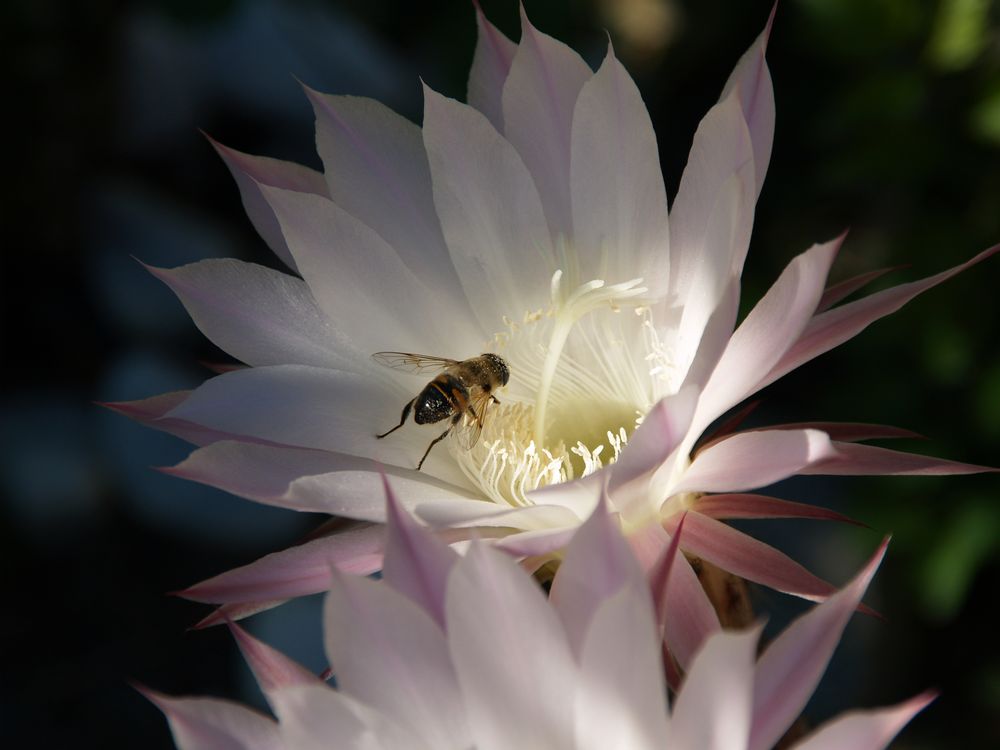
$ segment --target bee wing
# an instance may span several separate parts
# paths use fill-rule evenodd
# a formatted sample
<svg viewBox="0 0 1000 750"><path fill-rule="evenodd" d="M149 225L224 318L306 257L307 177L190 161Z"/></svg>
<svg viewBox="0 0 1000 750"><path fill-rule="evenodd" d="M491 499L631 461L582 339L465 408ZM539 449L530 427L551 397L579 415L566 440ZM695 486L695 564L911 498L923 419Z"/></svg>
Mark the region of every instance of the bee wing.
<svg viewBox="0 0 1000 750"><path fill-rule="evenodd" d="M482 431L488 409L493 400L492 394L483 390L478 390L471 397L468 407L463 415L462 419L453 429L453 433L460 447L465 450L469 450L475 446L478 441Z"/></svg>
<svg viewBox="0 0 1000 750"><path fill-rule="evenodd" d="M457 364L458 360L412 353L387 351L372 354L372 359L382 365L398 370L419 374L440 371Z"/></svg>

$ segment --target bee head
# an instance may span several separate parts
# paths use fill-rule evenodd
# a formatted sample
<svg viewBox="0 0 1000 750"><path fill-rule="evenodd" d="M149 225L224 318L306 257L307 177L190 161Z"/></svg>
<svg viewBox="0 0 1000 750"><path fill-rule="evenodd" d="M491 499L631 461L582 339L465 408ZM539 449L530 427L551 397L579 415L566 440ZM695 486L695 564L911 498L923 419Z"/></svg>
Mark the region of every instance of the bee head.
<svg viewBox="0 0 1000 750"><path fill-rule="evenodd" d="M509 368L505 360L498 355L491 353L486 353L481 355L492 364L496 369L500 382L501 386L505 386L508 382L510 373Z"/></svg>

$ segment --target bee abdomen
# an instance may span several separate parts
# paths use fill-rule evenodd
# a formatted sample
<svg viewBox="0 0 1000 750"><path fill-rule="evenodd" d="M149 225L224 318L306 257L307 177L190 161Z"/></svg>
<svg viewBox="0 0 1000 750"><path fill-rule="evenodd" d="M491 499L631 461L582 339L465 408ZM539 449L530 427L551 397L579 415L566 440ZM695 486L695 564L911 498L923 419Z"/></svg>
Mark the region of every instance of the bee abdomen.
<svg viewBox="0 0 1000 750"><path fill-rule="evenodd" d="M418 424L426 424L438 422L464 410L468 400L467 390L457 378L450 374L444 373L436 378L424 388L417 398L414 407L414 421Z"/></svg>

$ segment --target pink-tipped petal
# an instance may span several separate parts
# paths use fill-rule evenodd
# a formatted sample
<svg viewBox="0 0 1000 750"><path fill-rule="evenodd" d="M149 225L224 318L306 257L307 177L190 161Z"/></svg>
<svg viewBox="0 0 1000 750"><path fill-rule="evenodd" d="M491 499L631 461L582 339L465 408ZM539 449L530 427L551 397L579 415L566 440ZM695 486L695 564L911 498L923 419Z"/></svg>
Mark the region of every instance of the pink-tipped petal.
<svg viewBox="0 0 1000 750"><path fill-rule="evenodd" d="M249 155L223 145L209 137L209 141L226 164L238 186L244 208L252 224L273 252L292 270L298 270L272 210L261 192L261 185L277 187L295 191L327 196L327 188L323 175L313 170L295 163L264 157Z"/></svg>
<svg viewBox="0 0 1000 750"><path fill-rule="evenodd" d="M450 661L445 633L429 613L409 597L377 581L339 573L334 571L324 610L324 627L326 651L340 690L411 729L426 747L472 746L462 711L441 711L441 706L460 706L462 699Z"/></svg>
<svg viewBox="0 0 1000 750"><path fill-rule="evenodd" d="M866 711L856 710L841 715L822 726L803 742L795 746L795 750L842 750L846 748L853 750L883 750L908 723L937 697L937 692L928 691L894 706Z"/></svg>
<svg viewBox="0 0 1000 750"><path fill-rule="evenodd" d="M386 550L383 566L383 577L386 583L416 603L435 620L441 629L445 627L445 615L444 606L447 578L457 559L455 552L441 542L414 520L408 511L404 509L386 476L384 482L387 513Z"/></svg>
<svg viewBox="0 0 1000 750"><path fill-rule="evenodd" d="M580 526L566 550L565 555L553 582L549 599L561 618L575 655L579 654L592 617L603 602L627 585L643 585L645 580L642 570L621 532L617 518L610 515L607 500L603 499L588 519Z"/></svg>
<svg viewBox="0 0 1000 750"><path fill-rule="evenodd" d="M738 576L782 592L812 600L822 600L836 591L835 587L812 574L799 564L776 549L725 524L694 511L686 513L686 522L683 549ZM674 528L674 518L667 521L667 530Z"/></svg>
<svg viewBox="0 0 1000 750"><path fill-rule="evenodd" d="M740 59L725 85L720 100L734 94L738 99L751 136L755 173L755 196L759 196L769 164L773 143L775 116L775 106L773 85L765 57L766 49L773 25L777 3L771 11L764 30L754 43Z"/></svg>
<svg viewBox="0 0 1000 750"><path fill-rule="evenodd" d="M609 46L608 53L598 72L583 85L575 106L571 139L571 197L575 250L579 255L584 279L603 278L615 283L642 276L652 295L665 292L668 272L669 235L667 219L667 203L655 136L649 116L636 86Z"/></svg>
<svg viewBox="0 0 1000 750"><path fill-rule="evenodd" d="M179 419L165 418L166 414L184 402L194 392L190 390L171 392L133 401L113 402L106 402L98 404L147 426L175 436L192 444L201 446L210 444L216 441L234 437L233 435Z"/></svg>
<svg viewBox="0 0 1000 750"><path fill-rule="evenodd" d="M825 290L817 306L816 312L820 313L832 307L853 293L875 280L890 272L903 268L905 266L896 266L872 271L855 276L830 286Z"/></svg>
<svg viewBox="0 0 1000 750"><path fill-rule="evenodd" d="M505 750L528 747L565 748L564 739L572 736L573 698L576 682L576 669L561 621L538 586L506 556L481 544L473 544L467 555L456 564L449 579L446 603L448 641L474 740L477 750ZM497 701L502 699L508 710L497 711Z"/></svg>
<svg viewBox="0 0 1000 750"><path fill-rule="evenodd" d="M250 635L246 630L230 621L228 625L245 659L253 672L258 684L266 697L271 695L274 691L291 686L321 684L320 678L280 652Z"/></svg>
<svg viewBox="0 0 1000 750"><path fill-rule="evenodd" d="M814 246L792 260L766 294L754 307L736 330L707 383L694 420L695 428L700 430L721 414L757 390L761 382L797 339L809 322L821 295L826 276L844 238L840 237L832 241Z"/></svg>
<svg viewBox="0 0 1000 750"><path fill-rule="evenodd" d="M896 311L915 297L974 265L983 261L1000 251L1000 245L996 245L980 253L967 262L925 279L893 287L815 315L803 331L794 345L784 354L757 387L761 388L819 355L854 337L873 322Z"/></svg>
<svg viewBox="0 0 1000 750"><path fill-rule="evenodd" d="M593 72L576 52L564 44L538 31L529 21L522 5L521 10L522 36L504 85L502 97L505 136L515 147L529 170L542 201L546 218L554 236L573 237L570 189L571 135L575 103L581 89Z"/></svg>
<svg viewBox="0 0 1000 750"><path fill-rule="evenodd" d="M672 746L702 750L727 750L746 747L751 728L754 678L754 659L761 628L757 626L744 632L720 632L709 638L694 659L674 704L671 720L671 742Z"/></svg>
<svg viewBox="0 0 1000 750"><path fill-rule="evenodd" d="M881 475L932 476L983 473L1000 471L996 468L963 463L944 459L892 450L880 447L849 443L834 443L837 455L803 470L801 474L840 475Z"/></svg>
<svg viewBox="0 0 1000 750"><path fill-rule="evenodd" d="M848 621L858 605L884 555L888 542L886 538L865 567L847 586L795 621L767 648L759 660L754 685L754 718L748 750L765 750L772 747L801 712L819 681Z"/></svg>
<svg viewBox="0 0 1000 750"><path fill-rule="evenodd" d="M254 264L232 259L210 259L171 269L145 267L176 294L200 331L215 344L235 358L250 365L302 364L326 367L345 367L352 363L350 352L314 300L307 285L299 278Z"/></svg>
<svg viewBox="0 0 1000 750"><path fill-rule="evenodd" d="M686 516L685 512L681 517L670 538L669 544L664 551L656 560L649 570L648 577L659 628L662 632L668 615L666 606L667 590L671 572L674 566Z"/></svg>
<svg viewBox="0 0 1000 750"><path fill-rule="evenodd" d="M511 143L504 139L479 111L437 93L425 86L423 135L432 177L434 199L450 254L466 296L475 301L474 312L484 331L491 331L511 310L533 310L549 302L547 281L556 268L549 231L539 195L528 169Z"/></svg>
<svg viewBox="0 0 1000 750"><path fill-rule="evenodd" d="M228 571L183 590L177 594L190 600L211 603L250 602L281 598L287 599L325 591L329 586L332 566L349 573L367 575L380 569L383 557L385 530L381 525L364 524L348 530L267 555L250 564Z"/></svg>
<svg viewBox="0 0 1000 750"><path fill-rule="evenodd" d="M358 520L385 522L385 504L382 498L381 472L391 475L410 508L428 499L463 506L470 504L472 491L458 488L412 469L382 465L372 460L326 451L223 440L194 452L176 466L161 470L168 474L208 485L264 504L301 511L325 513Z"/></svg>
<svg viewBox="0 0 1000 750"><path fill-rule="evenodd" d="M240 620L266 610L272 609L285 603L288 599L275 599L273 600L241 602L222 605L190 627L191 630L200 630Z"/></svg>
<svg viewBox="0 0 1000 750"><path fill-rule="evenodd" d="M499 132L503 132L502 94L504 85L518 47L490 22L476 2L476 17L478 33L477 42L470 70L467 89L467 103L484 114Z"/></svg>
<svg viewBox="0 0 1000 750"><path fill-rule="evenodd" d="M696 501L696 510L702 515L716 519L742 519L787 518L837 521L862 526L863 524L844 515L828 509L809 504L800 503L754 494L719 494L702 496Z"/></svg>
<svg viewBox="0 0 1000 750"><path fill-rule="evenodd" d="M175 698L158 693L147 688L138 688L142 694L157 706L167 717L175 742L180 750L283 750L284 746L280 739L278 725L271 719L241 705L223 700L211 698Z"/></svg>
<svg viewBox="0 0 1000 750"><path fill-rule="evenodd" d="M791 430L787 431L761 431L741 433L733 435L698 453L677 484L671 488L672 495L687 492L740 492L766 486L798 473L807 467L837 455L830 440L824 433L814 430Z"/></svg>
<svg viewBox="0 0 1000 750"><path fill-rule="evenodd" d="M499 537L491 543L494 548L500 550L517 559L525 559L548 555L559 550L564 549L576 533L578 527L574 525L569 527L523 531Z"/></svg>

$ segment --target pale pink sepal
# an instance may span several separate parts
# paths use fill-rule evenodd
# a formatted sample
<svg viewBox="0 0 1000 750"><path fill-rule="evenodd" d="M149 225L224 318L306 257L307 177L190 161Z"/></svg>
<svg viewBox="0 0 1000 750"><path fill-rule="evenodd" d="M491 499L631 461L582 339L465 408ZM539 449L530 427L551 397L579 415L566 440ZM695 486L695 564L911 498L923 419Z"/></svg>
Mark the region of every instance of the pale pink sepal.
<svg viewBox="0 0 1000 750"><path fill-rule="evenodd" d="M275 690L296 685L322 684L322 680L317 676L280 652L252 636L245 630L230 619L228 626L265 697L269 697Z"/></svg>
<svg viewBox="0 0 1000 750"><path fill-rule="evenodd" d="M787 518L825 520L842 522L860 526L864 524L849 517L828 509L809 504L801 503L755 494L720 494L701 496L696 502L695 510L702 515L716 519L744 519Z"/></svg>
<svg viewBox="0 0 1000 750"><path fill-rule="evenodd" d="M224 604L218 607L209 614L191 626L190 630L199 630L240 620L258 613L272 609L286 603L288 599L274 599L270 600L239 602Z"/></svg>
<svg viewBox="0 0 1000 750"><path fill-rule="evenodd" d="M475 3L478 34L477 42L469 74L467 90L467 103L482 112L490 121L501 134L504 128L502 105L503 88L512 62L517 50L517 45L496 28L485 16L477 1Z"/></svg>
<svg viewBox="0 0 1000 750"><path fill-rule="evenodd" d="M906 266L896 266L863 273L827 287L824 292L817 306L816 312L820 313L832 307L856 291L889 272L899 270Z"/></svg>
<svg viewBox="0 0 1000 750"><path fill-rule="evenodd" d="M211 144L226 164L238 186L245 211L254 227L270 248L291 270L298 270L272 210L261 193L261 185L326 196L328 191L322 174L299 164L266 157L250 155L225 146L206 135Z"/></svg>
<svg viewBox="0 0 1000 750"><path fill-rule="evenodd" d="M686 515L685 534L683 544L685 550L718 566L738 576L785 593L816 601L824 599L836 591L835 587L812 574L799 564L776 549L721 522L690 510ZM674 517L664 524L669 532L676 527Z"/></svg>
<svg viewBox="0 0 1000 750"><path fill-rule="evenodd" d="M611 515L606 497L602 497L598 506L572 537L550 591L549 600L561 618L574 653L578 657L593 614L602 603L628 584L645 581L644 575L627 543L621 533L617 519Z"/></svg>
<svg viewBox="0 0 1000 750"><path fill-rule="evenodd" d="M249 602L276 599L287 599L325 591L329 586L331 565L341 570L359 575L368 575L380 569L383 557L385 533L383 525L361 524L354 528L267 555L250 564L228 571L176 593L184 598L207 603Z"/></svg>
<svg viewBox="0 0 1000 750"><path fill-rule="evenodd" d="M858 605L885 553L888 543L886 538L866 566L849 584L791 624L765 651L758 661L754 686L754 721L748 750L764 750L771 748L801 712L819 681L848 621Z"/></svg>
<svg viewBox="0 0 1000 750"><path fill-rule="evenodd" d="M399 502L387 477L383 477L387 510L386 549L383 566L383 578L387 584L416 603L434 619L441 628L445 629L445 593L447 578L457 559L456 553L436 538L412 518Z"/></svg>
<svg viewBox="0 0 1000 750"><path fill-rule="evenodd" d="M969 464L928 456L903 452L875 446L851 443L834 443L836 456L803 469L800 474L837 475L883 475L932 476L983 473L1000 471L996 468Z"/></svg>
<svg viewBox="0 0 1000 750"><path fill-rule="evenodd" d="M136 686L139 691L165 714L179 750L284 750L277 723L268 717L239 704L215 698L176 698L167 696L144 687Z"/></svg>
<svg viewBox="0 0 1000 750"><path fill-rule="evenodd" d="M917 713L921 711L937 698L938 694L934 691L927 691L897 705L880 709L851 711L841 715L825 724L801 743L794 746L794 750L883 750Z"/></svg>
<svg viewBox="0 0 1000 750"><path fill-rule="evenodd" d="M576 532L579 526L575 525L567 527L521 531L504 536L500 536L491 543L494 548L500 550L517 559L525 559L548 555L566 547Z"/></svg>
<svg viewBox="0 0 1000 750"><path fill-rule="evenodd" d="M759 196L762 188L772 152L775 120L775 105L772 81L765 57L767 44L772 30L777 4L776 2L770 13L764 30L738 62L725 85L720 100L734 93L738 98L752 140L756 187L755 196Z"/></svg>
<svg viewBox="0 0 1000 750"><path fill-rule="evenodd" d="M761 388L819 355L854 337L873 322L899 309L913 298L1000 251L1000 245L995 245L964 263L925 279L896 286L815 315L802 332L795 344L788 349L757 387Z"/></svg>
<svg viewBox="0 0 1000 750"><path fill-rule="evenodd" d="M925 436L907 429L886 425L862 423L811 421L810 422L788 423L770 425L761 429L772 430L783 430L814 429L826 433L832 441L854 442L878 439L926 439Z"/></svg>
<svg viewBox="0 0 1000 750"><path fill-rule="evenodd" d="M580 89L592 75L592 71L578 54L565 44L537 30L529 21L522 5L521 10L522 34L503 89L504 137L514 145L528 169L538 189L552 236L572 237L572 216L570 192L571 132L574 109Z"/></svg>
<svg viewBox="0 0 1000 750"><path fill-rule="evenodd" d="M183 403L194 391L187 390L171 392L133 401L111 402L102 402L100 405L152 428L157 429L180 438L185 441L200 446L207 445L216 441L234 437L232 434L202 426L186 420L162 417Z"/></svg>
<svg viewBox="0 0 1000 750"><path fill-rule="evenodd" d="M671 495L686 492L740 492L766 486L798 473L807 467L835 456L836 452L826 434L815 430L779 430L738 433L700 451L675 486L671 488Z"/></svg>

